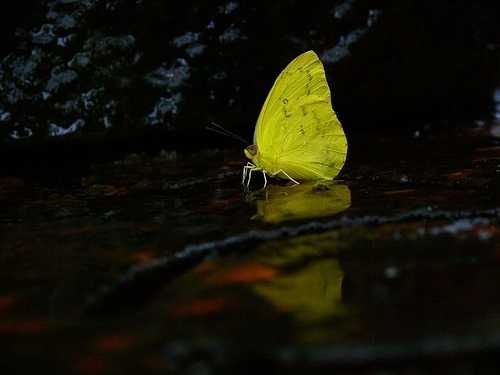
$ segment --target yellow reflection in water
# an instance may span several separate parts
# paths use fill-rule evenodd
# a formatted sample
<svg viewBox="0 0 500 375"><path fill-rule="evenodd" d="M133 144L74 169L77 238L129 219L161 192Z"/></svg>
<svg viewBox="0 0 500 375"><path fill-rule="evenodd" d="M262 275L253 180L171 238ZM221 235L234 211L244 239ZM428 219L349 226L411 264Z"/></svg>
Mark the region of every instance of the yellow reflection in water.
<svg viewBox="0 0 500 375"><path fill-rule="evenodd" d="M263 297L279 310L288 313L296 320L302 323L312 323L322 321L332 317L342 315L345 311L345 307L342 301L342 282L344 273L337 258L338 250L338 235L334 232L319 234L314 234L277 242L264 244L257 249L254 260L262 264L267 265L276 269L275 277L252 284L254 292Z"/></svg>
<svg viewBox="0 0 500 375"><path fill-rule="evenodd" d="M341 301L341 290L343 273L336 259L322 259L314 262L303 268L290 274L275 278L269 282L256 284L254 287L255 292L264 297L280 310L291 313L297 321L309 322L320 321L329 317L341 314L344 310Z"/></svg>
<svg viewBox="0 0 500 375"><path fill-rule="evenodd" d="M330 216L338 213L350 207L351 201L351 195L350 190L347 185L341 184L334 182L324 182L318 183L310 182L291 186L287 186L269 185L265 192L265 197L261 199L257 199L257 214L252 218L271 223L277 223L285 221Z"/></svg>

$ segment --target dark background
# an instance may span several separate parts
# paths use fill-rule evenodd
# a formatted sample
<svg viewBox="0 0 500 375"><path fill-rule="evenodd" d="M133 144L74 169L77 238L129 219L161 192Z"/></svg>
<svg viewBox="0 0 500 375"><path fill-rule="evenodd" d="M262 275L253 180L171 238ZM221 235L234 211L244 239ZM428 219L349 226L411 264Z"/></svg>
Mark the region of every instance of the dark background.
<svg viewBox="0 0 500 375"><path fill-rule="evenodd" d="M324 61L333 94L333 105L348 134L358 131L412 131L432 128L457 129L491 117L492 93L498 83L500 35L497 16L500 6L486 1L311 1L242 2L220 1L125 1L66 0L36 1L21 0L5 6L1 13L0 26L4 41L0 48L0 136L2 167L12 173L24 166L63 158L75 161L112 159L125 152L140 151L157 152L160 148L195 149L228 144L228 140L208 134L203 127L212 120L250 139L259 110L276 76L293 57L308 49L314 49Z"/></svg>

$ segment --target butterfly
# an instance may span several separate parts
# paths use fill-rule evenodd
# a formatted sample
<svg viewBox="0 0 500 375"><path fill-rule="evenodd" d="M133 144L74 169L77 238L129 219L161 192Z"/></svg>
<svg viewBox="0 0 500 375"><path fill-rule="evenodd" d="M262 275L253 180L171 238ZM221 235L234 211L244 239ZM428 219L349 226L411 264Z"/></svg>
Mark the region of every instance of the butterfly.
<svg viewBox="0 0 500 375"><path fill-rule="evenodd" d="M347 153L347 140L341 124L332 108L330 92L323 65L316 53L308 50L294 59L288 65L278 76L265 101L257 121L254 134L253 144L245 148L244 154L250 161L243 168L242 184L249 186L252 172L261 171L264 175L264 188L267 184L267 176L290 180L297 184L301 181L312 180L331 180L338 175L345 162Z"/></svg>

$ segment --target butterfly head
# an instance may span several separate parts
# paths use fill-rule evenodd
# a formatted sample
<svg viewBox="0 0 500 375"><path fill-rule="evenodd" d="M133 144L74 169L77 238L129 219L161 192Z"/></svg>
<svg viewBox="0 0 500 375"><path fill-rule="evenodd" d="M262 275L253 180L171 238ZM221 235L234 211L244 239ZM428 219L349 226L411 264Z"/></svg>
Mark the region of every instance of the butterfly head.
<svg viewBox="0 0 500 375"><path fill-rule="evenodd" d="M258 152L258 150L257 145L253 144L255 145L251 145L245 148L244 152L246 157L251 160L253 161L256 159Z"/></svg>

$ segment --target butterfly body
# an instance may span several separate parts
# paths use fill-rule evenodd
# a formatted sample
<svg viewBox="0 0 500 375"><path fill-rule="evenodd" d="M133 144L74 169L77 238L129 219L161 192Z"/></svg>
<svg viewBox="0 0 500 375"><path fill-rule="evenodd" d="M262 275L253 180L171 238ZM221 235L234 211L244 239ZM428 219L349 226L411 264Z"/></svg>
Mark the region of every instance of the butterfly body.
<svg viewBox="0 0 500 375"><path fill-rule="evenodd" d="M270 176L296 181L313 180L330 180L337 176L345 162L347 151L347 141L341 125L331 105L330 92L322 63L313 51L308 51L294 59L281 73L276 80L264 104L256 124L254 136L254 144L245 149L245 155L252 161L245 167L244 180L248 171L259 170Z"/></svg>

